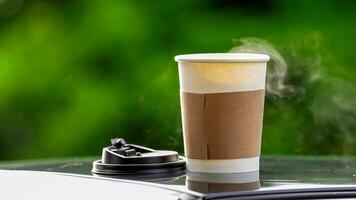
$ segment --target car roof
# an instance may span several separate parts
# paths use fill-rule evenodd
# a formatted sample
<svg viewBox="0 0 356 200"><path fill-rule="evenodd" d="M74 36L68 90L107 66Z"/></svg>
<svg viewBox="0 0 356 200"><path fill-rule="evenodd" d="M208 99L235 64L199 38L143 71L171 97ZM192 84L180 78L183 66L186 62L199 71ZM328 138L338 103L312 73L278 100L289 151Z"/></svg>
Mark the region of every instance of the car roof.
<svg viewBox="0 0 356 200"><path fill-rule="evenodd" d="M138 193L129 197L133 199L143 194L147 197L150 195L166 194L175 198L181 195L191 198L221 198L231 196L238 197L255 195L285 195L289 196L297 194L300 195L304 194L308 195L323 194L346 194L353 195L356 190L354 183L356 179L356 160L354 157L306 156L266 156L261 158L261 168L259 174L258 188L251 188L251 185L242 187L240 183L234 184L228 183L224 185L220 175L219 183L213 184L209 181L209 177L204 177L207 183L197 182L192 175L188 173L176 174L157 174L140 176L98 177L91 174L92 163L97 157L70 158L68 159L51 159L7 162L1 162L0 167L1 171L0 176L5 176L9 179L0 178L0 183L21 182L26 182L30 183L36 180L31 186L37 186L34 188L44 188L41 184L45 186L57 183L59 179L67 183L55 188L57 192L69 190L73 191L73 185L77 185L74 190L77 193L94 196L93 192L111 194L106 188L113 188L113 193L117 192L127 195L131 194L131 190L126 188L134 188ZM95 184L95 191L90 184ZM17 189L24 185L19 184ZM240 175L238 181L242 180ZM84 192L90 189L89 193ZM152 193L147 191L157 191ZM168 196L163 199L169 199Z"/></svg>

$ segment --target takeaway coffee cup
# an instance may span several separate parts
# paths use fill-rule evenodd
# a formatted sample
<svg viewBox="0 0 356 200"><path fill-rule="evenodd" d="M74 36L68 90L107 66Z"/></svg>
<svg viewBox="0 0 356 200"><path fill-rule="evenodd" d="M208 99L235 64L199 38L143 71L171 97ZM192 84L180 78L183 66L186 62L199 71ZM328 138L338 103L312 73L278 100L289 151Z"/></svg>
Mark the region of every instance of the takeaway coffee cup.
<svg viewBox="0 0 356 200"><path fill-rule="evenodd" d="M217 53L215 54L197 54L179 55L174 58L178 63L180 87L180 95L182 119L184 144L184 149L187 162L187 169L192 172L215 173L234 173L258 171L261 143L265 88L265 82L267 61L270 59L268 55L247 53Z"/></svg>

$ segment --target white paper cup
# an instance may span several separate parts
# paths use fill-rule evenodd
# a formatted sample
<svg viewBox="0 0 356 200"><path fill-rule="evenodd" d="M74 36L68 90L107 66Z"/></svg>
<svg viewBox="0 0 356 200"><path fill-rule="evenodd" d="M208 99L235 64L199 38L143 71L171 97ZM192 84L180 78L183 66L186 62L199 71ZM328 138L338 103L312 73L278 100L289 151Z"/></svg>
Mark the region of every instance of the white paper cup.
<svg viewBox="0 0 356 200"><path fill-rule="evenodd" d="M264 95L267 62L270 59L268 55L261 54L241 53L216 53L212 54L197 54L179 55L174 58L178 63L181 97L182 118L185 154L187 158L187 166L188 170L193 172L214 173L235 173L257 171L259 170L259 160L261 144L261 140L263 113Z"/></svg>

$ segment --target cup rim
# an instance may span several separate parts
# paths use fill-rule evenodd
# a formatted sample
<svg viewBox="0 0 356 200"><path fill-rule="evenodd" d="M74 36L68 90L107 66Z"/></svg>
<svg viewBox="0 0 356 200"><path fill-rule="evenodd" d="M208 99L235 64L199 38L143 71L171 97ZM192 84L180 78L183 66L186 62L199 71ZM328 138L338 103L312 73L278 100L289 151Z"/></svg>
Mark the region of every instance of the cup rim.
<svg viewBox="0 0 356 200"><path fill-rule="evenodd" d="M265 54L253 53L199 53L195 54L184 54L175 56L174 59L177 62L214 62L248 62L267 62L270 60L270 56Z"/></svg>

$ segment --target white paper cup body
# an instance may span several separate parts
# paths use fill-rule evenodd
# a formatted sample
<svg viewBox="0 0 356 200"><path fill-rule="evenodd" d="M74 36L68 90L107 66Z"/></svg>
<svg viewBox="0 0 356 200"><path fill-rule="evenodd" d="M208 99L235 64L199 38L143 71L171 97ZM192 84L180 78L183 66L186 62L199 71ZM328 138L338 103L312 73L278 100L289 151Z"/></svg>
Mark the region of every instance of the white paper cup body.
<svg viewBox="0 0 356 200"><path fill-rule="evenodd" d="M193 54L176 56L175 59L178 63L180 86L181 91L201 94L214 93L236 92L260 90L265 88L266 68L269 56L262 54L230 53L222 53L218 54Z"/></svg>
<svg viewBox="0 0 356 200"><path fill-rule="evenodd" d="M251 91L264 90L265 88L266 73L267 63L270 59L268 55L261 54L239 53L219 53L215 54L192 54L175 56L175 59L178 63L180 90L183 92L199 94L223 93L234 92L246 92ZM208 160L187 158L187 169L192 172L211 173L232 173L251 172L259 170L259 156L255 157L234 159L222 159Z"/></svg>
<svg viewBox="0 0 356 200"><path fill-rule="evenodd" d="M236 184L249 183L258 182L259 180L259 171L252 171L254 172L238 173L208 173L192 172L188 172L187 175L186 179L189 181L194 181L210 183L222 183L220 184L232 183Z"/></svg>

